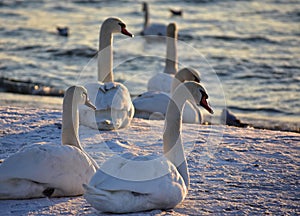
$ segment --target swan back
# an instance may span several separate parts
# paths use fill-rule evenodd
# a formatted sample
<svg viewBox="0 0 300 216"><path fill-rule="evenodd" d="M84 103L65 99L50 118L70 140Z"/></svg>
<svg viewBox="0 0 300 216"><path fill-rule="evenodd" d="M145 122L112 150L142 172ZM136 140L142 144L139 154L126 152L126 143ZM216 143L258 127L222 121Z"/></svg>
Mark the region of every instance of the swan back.
<svg viewBox="0 0 300 216"><path fill-rule="evenodd" d="M84 186L86 191L84 196L91 205L100 211L107 212L121 213L142 211L154 209L166 209L174 207L183 200L187 192L187 189L182 178L173 164L168 161L165 157L137 156L130 154L120 156L116 156L107 161L103 165L92 178L89 184Z"/></svg>
<svg viewBox="0 0 300 216"><path fill-rule="evenodd" d="M96 105L96 110L94 111L82 106L80 108L80 123L86 126L96 129L109 130L121 128L126 127L131 121L133 117L134 113L134 107L132 103L130 94L128 90L124 85L120 83L114 82L101 83L97 82L98 83L89 83L85 85L88 91L91 96L91 101Z"/></svg>

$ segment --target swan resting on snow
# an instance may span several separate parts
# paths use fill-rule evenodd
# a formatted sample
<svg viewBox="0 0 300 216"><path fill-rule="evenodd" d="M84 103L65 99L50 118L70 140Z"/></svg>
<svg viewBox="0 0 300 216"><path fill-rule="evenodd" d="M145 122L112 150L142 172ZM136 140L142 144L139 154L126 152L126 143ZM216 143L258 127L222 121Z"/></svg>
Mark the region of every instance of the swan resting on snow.
<svg viewBox="0 0 300 216"><path fill-rule="evenodd" d="M89 102L86 89L79 87L72 86L66 91L63 103L62 126L62 144L33 144L22 149L5 160L0 166L0 199L23 199L43 197L52 197L75 196L83 194L84 191L82 185L88 183L90 179L95 173L98 168L97 164L83 149L80 143L78 135L78 104L84 104L94 109L94 105Z"/></svg>
<svg viewBox="0 0 300 216"><path fill-rule="evenodd" d="M79 106L80 118L80 124L87 126L94 129L109 130L124 128L130 124L134 114L134 109L128 89L121 83L114 82L112 67L113 63L113 52L112 48L113 36L114 33L121 33L128 36L133 37L133 35L127 31L125 23L118 18L108 18L103 23L100 30L99 41L98 66L98 82L84 84L87 90L90 98L97 108L96 111L88 109L83 106Z"/></svg>
<svg viewBox="0 0 300 216"><path fill-rule="evenodd" d="M150 91L142 94L135 98L133 102L135 109L135 117L149 119L155 119L157 120L164 119L166 114L168 104L171 96L165 92L155 91ZM171 92L173 92L179 84L185 81L191 81L200 82L200 73L196 70L192 68L183 68L176 73L173 79L172 85ZM203 116L199 107L189 101L187 101L185 105L183 110L182 119L183 123L203 123Z"/></svg>
<svg viewBox="0 0 300 216"><path fill-rule="evenodd" d="M172 96L168 106L165 123L165 130L163 136L163 149L164 155L155 157L137 156L130 154L115 156L104 163L92 178L88 185L84 184L85 191L84 197L93 207L102 212L121 213L144 211L155 209L171 209L184 200L187 194L189 185L189 176L188 169L181 137L182 122L181 117L182 110L186 100L191 100L204 107L208 112L213 113L213 112L207 101L208 96L204 88L198 82L186 82L179 85Z"/></svg>

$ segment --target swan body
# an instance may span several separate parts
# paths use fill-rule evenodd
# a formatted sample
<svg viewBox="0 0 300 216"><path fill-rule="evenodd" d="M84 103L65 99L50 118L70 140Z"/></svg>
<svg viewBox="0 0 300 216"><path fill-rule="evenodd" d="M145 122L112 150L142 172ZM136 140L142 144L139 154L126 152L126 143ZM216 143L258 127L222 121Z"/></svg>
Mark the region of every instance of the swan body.
<svg viewBox="0 0 300 216"><path fill-rule="evenodd" d="M162 36L166 36L166 31L167 27L165 24L157 23L151 23L150 25L150 16L148 4L145 2L143 2L143 7L142 9L144 13L144 21L143 30L141 33L141 35L153 35Z"/></svg>
<svg viewBox="0 0 300 216"><path fill-rule="evenodd" d="M103 23L100 30L99 42L98 65L98 82L84 84L86 89L87 89L92 102L96 105L97 110L91 110L83 106L79 106L80 120L81 124L95 129L106 130L111 130L125 127L129 125L134 115L134 109L128 89L122 84L114 81L112 69L113 61L112 47L113 33L121 33L131 37L134 36L126 30L126 26L124 22L118 18L108 18Z"/></svg>
<svg viewBox="0 0 300 216"><path fill-rule="evenodd" d="M80 87L70 87L65 94L63 108L62 145L54 144L33 144L22 149L5 160L0 166L0 199L22 199L44 197L50 197L75 196L83 194L84 191L82 185L89 182L90 178L94 175L98 166L94 160L82 149L78 137L78 113L77 108L78 104L85 104L93 108L93 105L88 101L86 89Z"/></svg>
<svg viewBox="0 0 300 216"><path fill-rule="evenodd" d="M141 94L133 100L133 104L135 108L135 117L149 119L164 119L167 109L167 108L171 95L164 92L156 91L152 91ZM175 77L172 81L172 88L171 92L173 92L179 84L185 81L193 81L200 82L200 73L196 70L192 68L184 68L176 73ZM183 112L183 123L202 123L203 117L200 108L189 101L187 101L184 107Z"/></svg>
<svg viewBox="0 0 300 216"><path fill-rule="evenodd" d="M103 83L99 82L97 83L90 83L85 86L88 92L92 95L91 99L94 103L97 108L94 112L87 108L88 107L81 106L81 120L81 124L89 127L94 129L111 130L118 128L123 128L130 124L134 114L134 108L131 99L130 95L127 89L123 84L114 82L109 82Z"/></svg>
<svg viewBox="0 0 300 216"><path fill-rule="evenodd" d="M166 54L165 67L164 71L156 74L152 77L149 79L147 87L149 92L150 91L160 91L168 93L170 93L172 81L178 69L178 65L177 64L178 60L177 53L177 27L175 23L170 23L167 28L167 33L166 44L167 42L166 50Z"/></svg>
<svg viewBox="0 0 300 216"><path fill-rule="evenodd" d="M195 82L186 82L179 85L172 97L169 103L165 123L165 131L163 135L163 149L164 155L150 156L138 156L131 154L124 154L119 156L115 156L104 163L102 166L91 179L88 185L84 184L85 191L84 197L93 207L102 212L125 213L151 210L154 209L168 209L173 208L178 204L183 201L187 194L189 185L189 175L181 137L181 115L182 109L186 100L193 100L200 101L200 104L211 113L214 113L206 101L208 97L203 87L199 84Z"/></svg>

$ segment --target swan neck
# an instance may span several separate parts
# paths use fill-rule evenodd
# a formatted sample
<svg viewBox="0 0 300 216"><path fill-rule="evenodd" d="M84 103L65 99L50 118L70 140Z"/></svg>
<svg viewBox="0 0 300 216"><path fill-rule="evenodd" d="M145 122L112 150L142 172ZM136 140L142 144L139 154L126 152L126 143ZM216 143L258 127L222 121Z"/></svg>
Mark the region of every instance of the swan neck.
<svg viewBox="0 0 300 216"><path fill-rule="evenodd" d="M148 5L145 5L144 11L145 9L144 14L144 29L146 29L148 27L149 23L149 14Z"/></svg>
<svg viewBox="0 0 300 216"><path fill-rule="evenodd" d="M182 81L176 78L176 75L172 81L171 90L171 96L173 94L175 90L178 86L181 82L182 84Z"/></svg>
<svg viewBox="0 0 300 216"><path fill-rule="evenodd" d="M177 61L178 63L177 54L177 39L175 34L175 37L167 37L166 40L167 45L166 52L166 60L165 62L166 64L164 72L170 74L174 74L177 72L178 68Z"/></svg>
<svg viewBox="0 0 300 216"><path fill-rule="evenodd" d="M112 32L108 30L107 26L105 24L107 23L103 23L100 31L99 40L98 64L98 81L101 82L113 82L113 75L112 71L113 59L113 51L112 47L113 37Z"/></svg>
<svg viewBox="0 0 300 216"><path fill-rule="evenodd" d="M182 77L180 72L179 72L177 73L176 73L172 81L171 88L171 95L173 94L178 86L186 80Z"/></svg>
<svg viewBox="0 0 300 216"><path fill-rule="evenodd" d="M185 157L184 148L182 142L181 132L182 128L182 110L187 98L182 94L178 90L172 96L169 103L166 114L165 123L165 130L163 136L163 146L164 154L168 159L170 161L176 166L178 171L183 178L187 187L189 186L189 177L186 158Z"/></svg>
<svg viewBox="0 0 300 216"><path fill-rule="evenodd" d="M79 124L78 103L75 102L73 98L74 97L74 93L69 95L65 96L63 103L62 124L62 144L65 145L70 145L75 146L82 150L82 147L79 140L78 132Z"/></svg>

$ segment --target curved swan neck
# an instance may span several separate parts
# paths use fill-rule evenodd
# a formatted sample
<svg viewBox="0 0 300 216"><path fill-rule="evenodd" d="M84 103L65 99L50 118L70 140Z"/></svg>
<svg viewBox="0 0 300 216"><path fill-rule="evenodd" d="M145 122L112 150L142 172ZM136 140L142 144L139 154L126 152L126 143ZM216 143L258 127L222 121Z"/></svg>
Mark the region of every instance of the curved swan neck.
<svg viewBox="0 0 300 216"><path fill-rule="evenodd" d="M179 85L185 81L185 79L181 76L180 72L178 73L176 73L174 78L173 78L171 86L171 96L175 91L175 90L178 86Z"/></svg>
<svg viewBox="0 0 300 216"><path fill-rule="evenodd" d="M70 145L75 146L82 150L82 147L80 143L78 135L79 121L78 107L78 103L74 100L75 88L70 91L66 92L67 95L65 97L63 103L62 124L62 144L65 145Z"/></svg>
<svg viewBox="0 0 300 216"><path fill-rule="evenodd" d="M186 158L185 157L184 148L182 142L181 132L182 126L182 113L183 107L185 103L189 96L185 96L191 94L186 94L186 91L181 91L185 89L179 87L172 96L169 103L167 110L165 121L165 130L163 136L163 148L165 156L176 166L178 171L183 178L187 187L189 186L189 177Z"/></svg>
<svg viewBox="0 0 300 216"><path fill-rule="evenodd" d="M113 52L112 48L113 36L111 31L109 31L109 27L107 23L105 22L104 22L101 27L99 37L99 42L98 63L98 81L101 82L113 82L114 80L112 71L113 59Z"/></svg>
<svg viewBox="0 0 300 216"><path fill-rule="evenodd" d="M166 64L165 68L164 73L173 74L174 74L177 72L178 68L177 61L178 63L177 52L177 31L175 26L174 25L171 29L168 25L167 32L166 45L167 43L166 50L166 59L165 64Z"/></svg>

